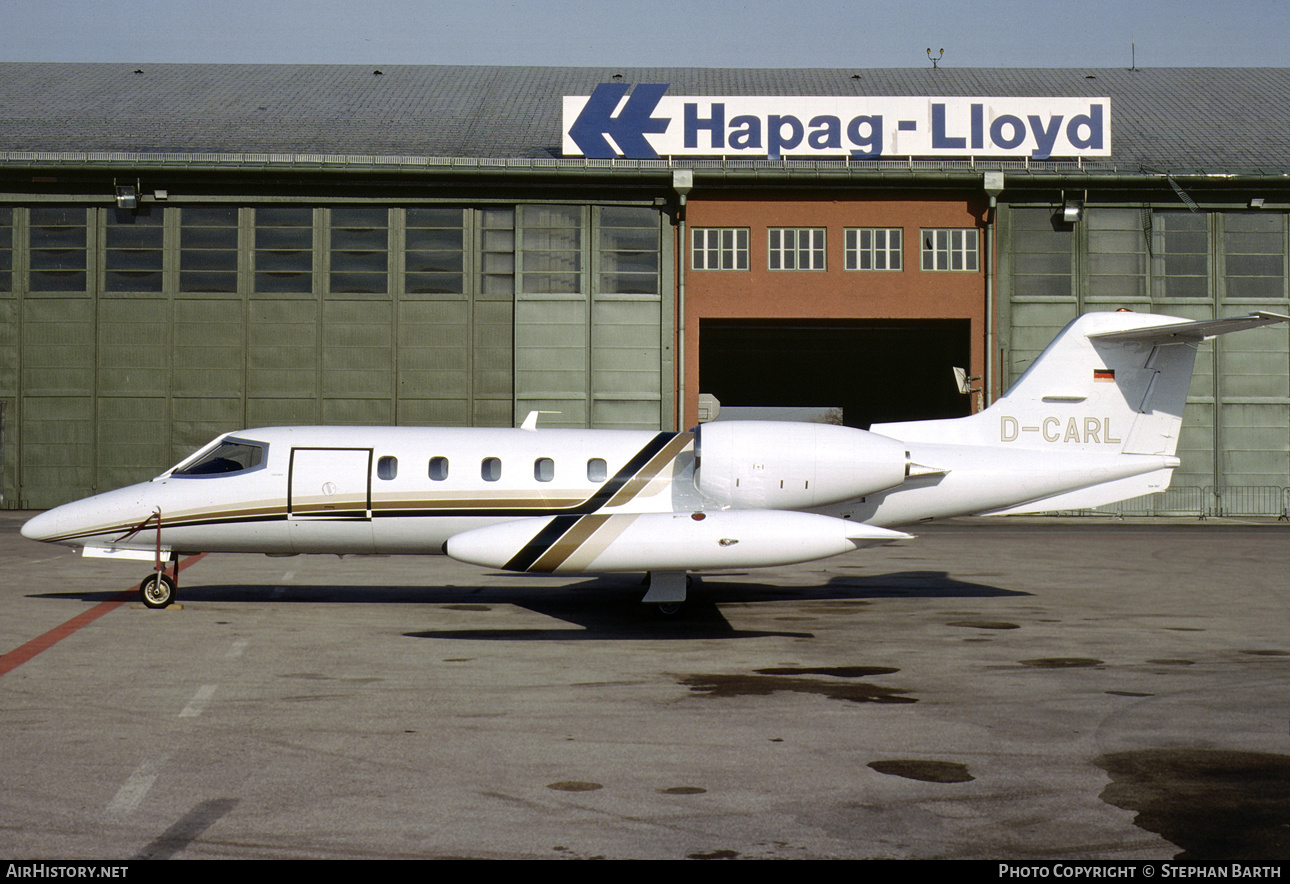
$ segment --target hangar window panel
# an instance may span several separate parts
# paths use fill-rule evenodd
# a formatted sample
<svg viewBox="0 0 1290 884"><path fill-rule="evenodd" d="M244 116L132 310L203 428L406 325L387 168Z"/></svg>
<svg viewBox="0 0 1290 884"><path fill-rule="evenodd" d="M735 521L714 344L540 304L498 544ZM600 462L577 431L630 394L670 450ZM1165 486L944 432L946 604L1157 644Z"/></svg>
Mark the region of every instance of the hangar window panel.
<svg viewBox="0 0 1290 884"><path fill-rule="evenodd" d="M637 294L659 294L659 256L660 248L659 215L655 209L640 207L603 207L600 217L600 293Z"/></svg>
<svg viewBox="0 0 1290 884"><path fill-rule="evenodd" d="M1154 211L1152 219L1152 288L1154 298L1172 298L1177 297L1204 298L1209 296L1209 248L1208 215L1204 212L1183 211Z"/></svg>
<svg viewBox="0 0 1290 884"><path fill-rule="evenodd" d="M164 232L161 209L154 212L114 209L107 213L105 232L105 290L111 292L141 292L158 293L163 290L163 256Z"/></svg>
<svg viewBox="0 0 1290 884"><path fill-rule="evenodd" d="M899 271L903 269L903 228L849 228L844 231L844 266L846 270L886 270Z"/></svg>
<svg viewBox="0 0 1290 884"><path fill-rule="evenodd" d="M692 233L692 270L749 270L749 228L693 228Z"/></svg>
<svg viewBox="0 0 1290 884"><path fill-rule="evenodd" d="M1088 241L1088 294L1094 297L1123 298L1143 298L1146 293L1147 248L1142 212L1135 208L1093 208L1086 211L1085 217Z"/></svg>
<svg viewBox="0 0 1290 884"><path fill-rule="evenodd" d="M330 212L330 292L335 293L385 293L388 289L387 277L388 255L388 210L383 207L334 207Z"/></svg>
<svg viewBox="0 0 1290 884"><path fill-rule="evenodd" d="M978 242L979 232L975 229L923 229L921 233L922 249L922 270L929 271L975 272L978 268Z"/></svg>
<svg viewBox="0 0 1290 884"><path fill-rule="evenodd" d="M515 209L489 208L481 211L480 276L480 293L484 296L513 296L515 289L514 279L515 269Z"/></svg>
<svg viewBox="0 0 1290 884"><path fill-rule="evenodd" d="M429 208L409 208L406 213L405 246L405 290L414 294L460 294L465 292L464 279L465 260L463 209L433 207Z"/></svg>
<svg viewBox="0 0 1290 884"><path fill-rule="evenodd" d="M1012 213L1012 250L1014 292L1022 297L1070 297L1072 293L1072 251L1073 225L1061 223L1056 209L1050 206L1038 208L1013 208Z"/></svg>
<svg viewBox="0 0 1290 884"><path fill-rule="evenodd" d="M0 207L0 292L12 292L12 209L7 207Z"/></svg>
<svg viewBox="0 0 1290 884"><path fill-rule="evenodd" d="M522 230L523 267L522 292L538 294L571 294L581 292L582 248L581 206L526 206L521 209L520 225Z"/></svg>
<svg viewBox="0 0 1290 884"><path fill-rule="evenodd" d="M41 206L29 209L29 290L35 292L85 292L87 287L87 210L83 207Z"/></svg>
<svg viewBox="0 0 1290 884"><path fill-rule="evenodd" d="M825 228L769 228L768 233L768 266L770 270L825 270Z"/></svg>
<svg viewBox="0 0 1290 884"><path fill-rule="evenodd" d="M238 208L222 206L197 206L182 208L180 220L180 266L179 287L181 292L209 292L232 293L237 292L238 248Z"/></svg>
<svg viewBox="0 0 1290 884"><path fill-rule="evenodd" d="M1224 214L1224 249L1226 296L1230 298L1281 298L1285 296L1285 246L1284 235L1285 215L1278 213L1235 212Z"/></svg>
<svg viewBox="0 0 1290 884"><path fill-rule="evenodd" d="M306 207L260 207L255 213L255 291L274 294L309 293L313 291L313 209Z"/></svg>

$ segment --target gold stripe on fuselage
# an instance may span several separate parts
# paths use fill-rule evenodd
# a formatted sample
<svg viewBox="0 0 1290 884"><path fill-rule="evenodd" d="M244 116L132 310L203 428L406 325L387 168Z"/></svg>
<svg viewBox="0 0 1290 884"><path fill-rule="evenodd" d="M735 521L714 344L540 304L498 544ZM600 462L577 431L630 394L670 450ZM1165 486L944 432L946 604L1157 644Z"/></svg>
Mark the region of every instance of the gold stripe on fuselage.
<svg viewBox="0 0 1290 884"><path fill-rule="evenodd" d="M527 570L534 572L548 573L553 572L588 539L599 528L611 517L609 515L585 515L580 519L545 551Z"/></svg>
<svg viewBox="0 0 1290 884"><path fill-rule="evenodd" d="M611 497L605 507L618 507L624 505L643 491L658 475L663 469L674 461L678 455L688 448L693 443L693 433L679 433L674 437Z"/></svg>

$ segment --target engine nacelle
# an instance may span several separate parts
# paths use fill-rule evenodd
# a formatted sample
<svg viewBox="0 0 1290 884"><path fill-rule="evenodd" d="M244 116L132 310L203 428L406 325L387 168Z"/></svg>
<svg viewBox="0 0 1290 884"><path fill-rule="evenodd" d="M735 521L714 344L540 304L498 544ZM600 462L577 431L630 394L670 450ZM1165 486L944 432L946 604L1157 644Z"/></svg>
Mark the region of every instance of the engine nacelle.
<svg viewBox="0 0 1290 884"><path fill-rule="evenodd" d="M810 423L729 421L706 423L697 427L695 484L702 494L722 505L738 509L806 509L858 498L900 485L906 477L907 457L903 442L856 428Z"/></svg>

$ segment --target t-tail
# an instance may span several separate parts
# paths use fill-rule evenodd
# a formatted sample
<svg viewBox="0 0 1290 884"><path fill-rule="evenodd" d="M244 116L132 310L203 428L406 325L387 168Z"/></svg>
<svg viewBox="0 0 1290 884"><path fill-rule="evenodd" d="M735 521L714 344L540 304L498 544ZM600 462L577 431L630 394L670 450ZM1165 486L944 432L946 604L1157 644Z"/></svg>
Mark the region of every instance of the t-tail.
<svg viewBox="0 0 1290 884"><path fill-rule="evenodd" d="M1264 312L1223 319L1198 321L1125 311L1081 315L1066 326L1003 397L978 414L959 419L873 425L872 431L900 439L909 444L982 446L1013 453L1019 469L1045 451L1068 459L1072 469L1092 458L1117 461L1116 473L1133 472L1133 461L1159 465L1147 471L1099 482L1081 489L1053 494L995 510L999 513L1023 513L1092 507L1166 489L1177 460L1175 456L1198 345L1210 337L1287 321L1290 317Z"/></svg>

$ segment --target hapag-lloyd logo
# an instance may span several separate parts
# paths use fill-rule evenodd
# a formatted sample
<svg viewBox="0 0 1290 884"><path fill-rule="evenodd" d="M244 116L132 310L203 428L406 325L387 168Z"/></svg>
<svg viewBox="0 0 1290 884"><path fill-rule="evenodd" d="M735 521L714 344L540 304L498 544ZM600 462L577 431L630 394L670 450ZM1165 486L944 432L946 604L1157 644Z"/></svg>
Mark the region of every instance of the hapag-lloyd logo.
<svg viewBox="0 0 1290 884"><path fill-rule="evenodd" d="M653 159L665 156L829 157L934 156L1009 156L1045 159L1051 157L1110 156L1110 98L1042 97L693 97L665 95L668 85L639 84L628 94L628 84L599 84L590 96L563 97L564 154L599 159L616 158Z"/></svg>

